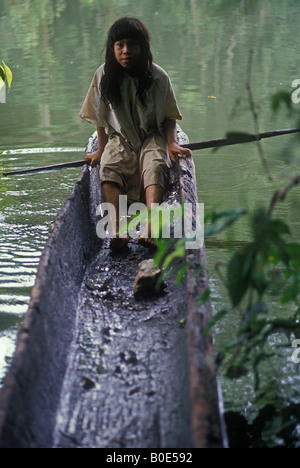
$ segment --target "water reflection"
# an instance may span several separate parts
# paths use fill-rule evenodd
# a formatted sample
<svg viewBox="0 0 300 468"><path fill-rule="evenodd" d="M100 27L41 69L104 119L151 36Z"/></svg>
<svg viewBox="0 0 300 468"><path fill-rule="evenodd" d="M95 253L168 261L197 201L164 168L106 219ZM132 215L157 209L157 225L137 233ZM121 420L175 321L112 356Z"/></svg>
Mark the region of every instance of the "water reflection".
<svg viewBox="0 0 300 468"><path fill-rule="evenodd" d="M0 342L6 351L0 354L0 383L6 371L9 360L14 348L17 330L15 324L20 322L28 307L30 292L35 280L36 271L43 247L49 235L49 230L57 212L68 195L79 172L78 170L71 169L69 173L47 173L31 176L16 176L12 178L0 179L0 204L1 208L0 225L0 327L1 333ZM17 157L7 156L1 157L6 160L3 165L17 168L32 167L37 165L36 154L27 153ZM43 162L39 161L39 165L51 161L60 153L46 153L42 154Z"/></svg>

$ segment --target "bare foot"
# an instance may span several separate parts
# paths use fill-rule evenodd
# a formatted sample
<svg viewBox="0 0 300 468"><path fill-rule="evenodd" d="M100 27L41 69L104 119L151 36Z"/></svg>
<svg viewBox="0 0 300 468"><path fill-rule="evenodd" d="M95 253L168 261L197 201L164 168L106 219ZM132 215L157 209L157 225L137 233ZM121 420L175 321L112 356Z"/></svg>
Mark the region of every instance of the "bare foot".
<svg viewBox="0 0 300 468"><path fill-rule="evenodd" d="M142 246L151 249L156 249L157 247L155 240L152 238L151 234L152 234L151 230L151 226L150 222L147 222L143 229L142 233L141 234L137 239L137 243Z"/></svg>
<svg viewBox="0 0 300 468"><path fill-rule="evenodd" d="M114 251L120 250L128 245L130 239L129 237L123 238L121 238L117 236L118 237L111 238L110 243L110 249Z"/></svg>
<svg viewBox="0 0 300 468"><path fill-rule="evenodd" d="M156 243L152 238L148 237L138 237L137 242L140 245L147 248L152 249L156 249L157 247Z"/></svg>

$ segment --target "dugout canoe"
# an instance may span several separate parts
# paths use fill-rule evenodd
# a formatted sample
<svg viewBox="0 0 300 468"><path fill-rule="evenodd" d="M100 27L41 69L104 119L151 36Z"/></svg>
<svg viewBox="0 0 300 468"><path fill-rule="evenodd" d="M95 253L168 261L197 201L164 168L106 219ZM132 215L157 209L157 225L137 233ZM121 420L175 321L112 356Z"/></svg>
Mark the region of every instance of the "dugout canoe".
<svg viewBox="0 0 300 468"><path fill-rule="evenodd" d="M96 235L96 208L101 201L101 192L97 170L85 166L65 204L58 214L41 257L27 313L19 331L16 349L0 395L0 448L7 448L186 448L223 447L226 440L220 406L220 395L215 367L212 335L202 333L211 317L210 305L199 306L197 300L207 285L205 248L186 251L188 269L186 281L177 286L172 276L166 281L167 286L163 294L135 300L132 289L139 262L150 257L149 251L132 241L127 248L115 254ZM187 202L196 204L197 198L193 160L180 160L171 172L172 177L165 203ZM88 142L88 150L92 151L97 141L95 133ZM180 143L187 143L187 136L178 128Z"/></svg>

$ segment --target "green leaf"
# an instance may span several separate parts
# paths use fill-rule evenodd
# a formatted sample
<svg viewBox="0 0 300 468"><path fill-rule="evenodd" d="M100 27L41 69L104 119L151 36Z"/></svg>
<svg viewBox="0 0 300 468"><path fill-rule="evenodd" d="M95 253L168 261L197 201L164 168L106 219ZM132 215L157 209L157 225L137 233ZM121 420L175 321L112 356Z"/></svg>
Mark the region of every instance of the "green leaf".
<svg viewBox="0 0 300 468"><path fill-rule="evenodd" d="M257 335L262 332L262 331L266 326L268 323L266 319L258 319L260 320L255 320L251 322L249 326L252 333L253 333L256 335Z"/></svg>
<svg viewBox="0 0 300 468"><path fill-rule="evenodd" d="M0 64L0 90L1 90L5 83L5 73L3 68Z"/></svg>
<svg viewBox="0 0 300 468"><path fill-rule="evenodd" d="M204 305L209 301L210 297L210 289L207 288L201 296L198 301L198 304L200 307Z"/></svg>
<svg viewBox="0 0 300 468"><path fill-rule="evenodd" d="M205 228L205 237L209 237L217 234L221 232L230 226L238 220L240 216L246 214L246 210L241 207L237 207L237 208L220 212L213 212L206 218L206 222L210 221L212 223L211 226Z"/></svg>
<svg viewBox="0 0 300 468"><path fill-rule="evenodd" d="M264 314L264 315L268 314L268 308L267 304L261 301L257 301L251 308L249 313L248 313L247 317L249 320L250 321L254 320L260 314Z"/></svg>
<svg viewBox="0 0 300 468"><path fill-rule="evenodd" d="M288 254L290 257L290 262L292 267L296 268L300 267L300 244L290 244L286 245L286 250Z"/></svg>
<svg viewBox="0 0 300 468"><path fill-rule="evenodd" d="M227 279L229 295L233 306L237 307L240 303L250 286L251 272L253 264L253 249L250 243L250 248L245 249L236 253L232 258L228 265L227 270Z"/></svg>
<svg viewBox="0 0 300 468"><path fill-rule="evenodd" d="M285 304L293 300L296 300L299 293L299 282L296 278L293 283L286 289L282 295L281 299L281 303L284 304Z"/></svg>
<svg viewBox="0 0 300 468"><path fill-rule="evenodd" d="M278 253L278 250L276 246L274 245L272 245L270 249L269 256L268 255L268 260L272 265L276 266L280 263L281 259Z"/></svg>
<svg viewBox="0 0 300 468"><path fill-rule="evenodd" d="M7 83L9 88L11 87L12 79L13 79L13 75L11 69L6 65L4 61L2 61L4 71Z"/></svg>
<svg viewBox="0 0 300 468"><path fill-rule="evenodd" d="M281 234L285 234L290 235L291 233L289 226L283 221L278 219L276 219L270 221L270 226L273 232L274 233Z"/></svg>
<svg viewBox="0 0 300 468"><path fill-rule="evenodd" d="M258 252L255 258L255 262L252 269L251 280L251 284L258 293L260 297L262 296L266 289L268 285L268 282L265 275L265 260L264 255L260 252Z"/></svg>
<svg viewBox="0 0 300 468"><path fill-rule="evenodd" d="M212 319L208 324L204 330L203 333L204 336L207 335L211 328L215 326L217 322L218 322L225 317L228 313L229 312L225 309L222 309L222 310L216 313Z"/></svg>
<svg viewBox="0 0 300 468"><path fill-rule="evenodd" d="M175 248L171 253L166 256L162 265L162 266L163 269L167 269L173 261L174 260L178 258L179 259L180 259L184 258L185 254L185 247L183 241L182 243L182 239L180 239L175 246Z"/></svg>
<svg viewBox="0 0 300 468"><path fill-rule="evenodd" d="M181 284L184 278L185 277L189 267L187 266L189 265L184 265L184 266L180 268L179 272L177 273L176 280L176 284L177 286Z"/></svg>
<svg viewBox="0 0 300 468"><path fill-rule="evenodd" d="M273 111L276 112L279 110L282 103L286 105L288 109L291 109L292 105L291 94L291 92L285 91L279 91L279 92L272 96L271 102L271 106Z"/></svg>
<svg viewBox="0 0 300 468"><path fill-rule="evenodd" d="M228 368L226 374L227 378L232 379L236 379L247 375L248 373L248 371L246 367L241 364L237 364L239 365L233 365Z"/></svg>

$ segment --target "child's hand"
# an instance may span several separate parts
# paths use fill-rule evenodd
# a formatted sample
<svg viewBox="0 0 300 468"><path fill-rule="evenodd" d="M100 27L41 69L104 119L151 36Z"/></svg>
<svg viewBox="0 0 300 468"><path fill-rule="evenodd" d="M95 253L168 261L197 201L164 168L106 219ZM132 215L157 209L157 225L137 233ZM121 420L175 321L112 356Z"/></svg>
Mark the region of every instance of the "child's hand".
<svg viewBox="0 0 300 468"><path fill-rule="evenodd" d="M91 161L90 165L92 166L90 167L95 167L100 163L101 155L99 151L96 151L96 152L88 154L85 155L85 160L90 161Z"/></svg>
<svg viewBox="0 0 300 468"><path fill-rule="evenodd" d="M181 147L176 143L175 142L173 143L168 145L168 149L169 155L172 161L176 161L177 157L188 158L192 157L192 153L189 149Z"/></svg>

